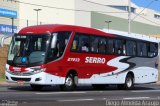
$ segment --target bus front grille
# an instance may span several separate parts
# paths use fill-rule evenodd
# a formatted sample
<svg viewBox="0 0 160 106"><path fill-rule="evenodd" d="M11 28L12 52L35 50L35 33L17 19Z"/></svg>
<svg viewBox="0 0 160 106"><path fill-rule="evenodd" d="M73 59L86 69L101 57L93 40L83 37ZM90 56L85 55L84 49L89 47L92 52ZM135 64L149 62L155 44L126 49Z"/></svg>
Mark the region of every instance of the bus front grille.
<svg viewBox="0 0 160 106"><path fill-rule="evenodd" d="M14 81L24 81L28 82L32 79L30 78L20 78L12 77L10 78Z"/></svg>

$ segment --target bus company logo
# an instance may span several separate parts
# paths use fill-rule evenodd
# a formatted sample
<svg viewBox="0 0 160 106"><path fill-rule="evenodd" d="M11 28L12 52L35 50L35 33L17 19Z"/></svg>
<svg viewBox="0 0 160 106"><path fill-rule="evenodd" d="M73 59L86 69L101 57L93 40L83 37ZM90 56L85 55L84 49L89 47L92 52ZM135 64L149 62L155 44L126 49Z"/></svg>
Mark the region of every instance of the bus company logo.
<svg viewBox="0 0 160 106"><path fill-rule="evenodd" d="M95 57L86 57L85 59L85 63L94 63L101 64L105 64L106 60L105 58Z"/></svg>
<svg viewBox="0 0 160 106"><path fill-rule="evenodd" d="M13 70L18 72L21 71L21 68L17 67L13 67Z"/></svg>

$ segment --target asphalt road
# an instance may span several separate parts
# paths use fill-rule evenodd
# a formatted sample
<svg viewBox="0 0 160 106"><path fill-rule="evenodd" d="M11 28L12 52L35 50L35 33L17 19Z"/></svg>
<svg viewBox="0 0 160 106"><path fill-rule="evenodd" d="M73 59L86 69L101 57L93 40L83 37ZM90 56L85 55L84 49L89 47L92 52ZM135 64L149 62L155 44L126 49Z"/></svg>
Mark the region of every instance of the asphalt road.
<svg viewBox="0 0 160 106"><path fill-rule="evenodd" d="M41 91L32 91L32 90L28 85L22 86L0 86L0 106L50 106L120 106L120 105L127 106L154 106L160 106L160 85L153 84L149 84L147 85L138 85L132 90L127 91L125 90L119 90L114 86L107 87L105 90L95 90L90 86L81 86L75 91L69 92L71 91L60 91L59 87L55 86L50 87L46 87ZM141 101L139 100L144 100L148 101L142 104L140 103ZM129 103L131 102L122 102L124 101L132 101L131 104L126 104ZM118 103L122 104L118 105ZM149 101L152 100L153 102ZM152 104L155 103L154 105Z"/></svg>

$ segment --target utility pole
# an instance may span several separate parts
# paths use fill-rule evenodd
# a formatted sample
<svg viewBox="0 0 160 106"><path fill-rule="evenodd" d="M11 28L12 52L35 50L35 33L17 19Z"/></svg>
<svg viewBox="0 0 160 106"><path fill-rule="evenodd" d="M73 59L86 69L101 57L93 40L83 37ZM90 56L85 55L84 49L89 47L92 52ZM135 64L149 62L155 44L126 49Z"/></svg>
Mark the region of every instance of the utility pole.
<svg viewBox="0 0 160 106"><path fill-rule="evenodd" d="M14 32L14 18L11 18L12 22L12 35Z"/></svg>
<svg viewBox="0 0 160 106"><path fill-rule="evenodd" d="M109 24L113 21L105 21L106 24L107 22L108 28L108 33L109 31Z"/></svg>
<svg viewBox="0 0 160 106"><path fill-rule="evenodd" d="M131 30L131 0L128 0L128 33L130 36Z"/></svg>
<svg viewBox="0 0 160 106"><path fill-rule="evenodd" d="M38 20L39 16L38 18L38 12L42 10L43 9L32 9L37 12L37 26L38 24Z"/></svg>

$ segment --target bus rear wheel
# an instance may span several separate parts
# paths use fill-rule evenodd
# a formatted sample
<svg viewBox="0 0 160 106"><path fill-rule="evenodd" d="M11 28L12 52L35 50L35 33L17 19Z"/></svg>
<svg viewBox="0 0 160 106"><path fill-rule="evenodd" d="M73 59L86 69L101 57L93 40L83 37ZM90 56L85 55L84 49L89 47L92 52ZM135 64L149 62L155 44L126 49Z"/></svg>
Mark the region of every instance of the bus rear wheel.
<svg viewBox="0 0 160 106"><path fill-rule="evenodd" d="M125 82L125 84L122 84L118 85L118 89L122 89L129 90L133 89L134 85L134 77L130 74L129 73L126 77Z"/></svg>
<svg viewBox="0 0 160 106"><path fill-rule="evenodd" d="M76 89L77 85L76 86L76 81L75 80L77 76L72 75L74 74L71 74L67 75L65 82L65 84L64 85L60 85L61 90L71 91Z"/></svg>
<svg viewBox="0 0 160 106"><path fill-rule="evenodd" d="M31 87L34 91L38 91L43 90L41 89L45 86L41 85L38 85L32 84L30 85Z"/></svg>

